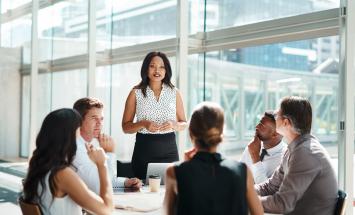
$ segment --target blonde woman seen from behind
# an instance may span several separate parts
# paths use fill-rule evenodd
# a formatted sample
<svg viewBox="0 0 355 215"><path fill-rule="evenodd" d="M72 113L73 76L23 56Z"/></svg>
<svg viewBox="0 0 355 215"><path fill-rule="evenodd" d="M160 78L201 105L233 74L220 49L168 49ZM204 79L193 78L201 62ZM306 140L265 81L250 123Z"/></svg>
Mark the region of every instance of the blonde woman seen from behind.
<svg viewBox="0 0 355 215"><path fill-rule="evenodd" d="M263 214L263 209L261 204L254 189L253 177L251 172L245 164L232 160L225 159L217 152L217 148L222 141L222 137L224 122L224 115L223 110L219 105L209 102L205 102L198 105L194 111L191 118L189 128L190 137L195 149L186 154L186 158L192 158L179 165L168 167L166 175L166 191L164 203L164 212L169 215L176 214L180 215L217 214L230 214L247 215L248 211L253 215Z"/></svg>

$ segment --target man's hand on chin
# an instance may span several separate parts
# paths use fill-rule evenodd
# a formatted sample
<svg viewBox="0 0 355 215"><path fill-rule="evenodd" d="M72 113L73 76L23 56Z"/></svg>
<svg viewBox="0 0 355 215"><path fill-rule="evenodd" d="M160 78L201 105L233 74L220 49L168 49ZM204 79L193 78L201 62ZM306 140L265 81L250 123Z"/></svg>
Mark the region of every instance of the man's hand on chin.
<svg viewBox="0 0 355 215"><path fill-rule="evenodd" d="M106 152L114 152L115 144L113 138L105 134L99 134L98 136L98 140L100 145L105 151Z"/></svg>
<svg viewBox="0 0 355 215"><path fill-rule="evenodd" d="M259 155L261 147L261 141L256 134L253 139L248 145L248 150L251 158L254 164L255 163L256 163L260 161L260 157Z"/></svg>

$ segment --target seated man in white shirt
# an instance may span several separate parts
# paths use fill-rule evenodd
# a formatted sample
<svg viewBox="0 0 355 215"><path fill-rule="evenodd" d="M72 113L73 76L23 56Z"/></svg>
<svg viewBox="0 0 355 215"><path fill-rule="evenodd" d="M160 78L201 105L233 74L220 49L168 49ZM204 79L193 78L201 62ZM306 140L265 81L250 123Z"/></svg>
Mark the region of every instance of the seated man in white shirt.
<svg viewBox="0 0 355 215"><path fill-rule="evenodd" d="M252 141L248 145L245 149L243 153L240 161L246 163L247 165L252 171L254 178L255 183L260 183L270 178L273 173L280 164L282 159L283 154L287 148L287 146L282 140L282 136L276 132L276 124L273 112L265 112L259 123L256 127L255 135Z"/></svg>
<svg viewBox="0 0 355 215"><path fill-rule="evenodd" d="M116 159L114 152L115 145L113 139L109 136L101 133L103 122L103 103L97 99L88 97L77 100L74 105L73 108L79 112L82 117L82 124L80 128L81 137L77 139L77 151L73 163L77 170L78 175L82 178L89 188L99 194L100 187L98 171L96 166L89 158L85 145L86 142L91 144L95 147L102 147L106 153L107 157L107 162L109 174L112 179L112 187L125 187L138 188L142 186L142 182L136 178L127 179L129 178L116 177L115 171Z"/></svg>

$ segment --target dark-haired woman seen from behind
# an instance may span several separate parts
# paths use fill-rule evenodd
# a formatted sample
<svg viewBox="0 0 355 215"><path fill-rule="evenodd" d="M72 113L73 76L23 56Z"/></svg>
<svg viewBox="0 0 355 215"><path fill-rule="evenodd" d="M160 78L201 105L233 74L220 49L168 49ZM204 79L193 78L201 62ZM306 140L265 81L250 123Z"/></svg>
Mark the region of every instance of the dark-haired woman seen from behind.
<svg viewBox="0 0 355 215"><path fill-rule="evenodd" d="M188 161L176 166L172 166L167 169L166 178L166 190L164 204L165 213L169 215L175 214L182 215L236 214L241 215L247 215L249 210L252 215L263 214L263 209L261 204L254 189L254 184L251 172L245 164L232 160L223 159L220 154L216 152L218 146L222 141L222 137L224 122L224 115L223 110L219 105L209 102L204 102L197 106L193 113L190 121L189 130L191 140L196 150L196 154Z"/></svg>
<svg viewBox="0 0 355 215"><path fill-rule="evenodd" d="M126 102L122 123L122 128L125 133L136 133L136 140L132 160L132 165L135 176L141 179L146 179L147 164L151 162L158 163L173 162L179 160L178 152L176 142L175 131L183 130L186 126L186 119L183 106L183 102L180 93L171 82L172 72L169 61L165 54L158 52L151 52L144 59L141 70L141 82L131 90ZM136 122L133 121L136 115Z"/></svg>
<svg viewBox="0 0 355 215"><path fill-rule="evenodd" d="M24 182L23 196L24 202L35 203L40 205L43 214L61 214L65 215L69 214L78 215L82 214L82 208L96 214L109 214L113 211L112 194L112 190L105 163L105 155L102 148L94 148L90 145L87 145L88 154L92 161L96 164L100 177L100 197L90 190L75 172L75 168L71 165L76 152L76 137L80 135L79 128L81 125L81 117L75 110L66 108L54 111L48 114L44 120L36 140L36 148L29 163L29 167L27 175Z"/></svg>

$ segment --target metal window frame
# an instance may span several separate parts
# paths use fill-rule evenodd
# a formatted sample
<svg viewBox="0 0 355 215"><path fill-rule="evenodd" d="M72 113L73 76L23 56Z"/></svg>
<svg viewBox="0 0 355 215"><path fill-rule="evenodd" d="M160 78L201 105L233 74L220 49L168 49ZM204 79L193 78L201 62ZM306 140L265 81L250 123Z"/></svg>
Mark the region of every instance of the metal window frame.
<svg viewBox="0 0 355 215"><path fill-rule="evenodd" d="M41 9L51 6L54 4L64 1L66 0L34 0L31 2L29 2L18 7L13 9L8 10L4 13L1 14L1 19L0 17L1 24L7 23L17 19L23 16L33 13L33 9L32 2L36 2L34 3L39 6L38 7L37 14L38 12L38 10Z"/></svg>
<svg viewBox="0 0 355 215"><path fill-rule="evenodd" d="M88 5L89 3L88 20L89 21L88 26L89 30L88 35L88 54L87 63L88 71L87 69L88 74L87 95L90 96L94 97L96 93L96 0L89 0Z"/></svg>
<svg viewBox="0 0 355 215"><path fill-rule="evenodd" d="M354 92L355 88L353 84L355 77L355 43L353 39L355 36L355 27L353 22L355 19L355 2L348 0L341 0L339 11L340 15L339 19L340 27L339 25L340 31L339 36L340 36L339 81L339 107L338 116L339 120L338 133L338 181L339 187L345 191L349 197L347 199L346 210L346 214L353 214L353 207L354 195L353 186L354 180L353 176L354 138L354 129L355 131L354 122Z"/></svg>
<svg viewBox="0 0 355 215"><path fill-rule="evenodd" d="M338 35L339 29L339 9L336 8L323 11L266 21L223 29L207 32L199 32L188 37L188 54L193 54L225 49L248 47L268 44L322 37ZM176 56L179 43L178 38L172 38L163 40L112 49L99 52L96 52L97 60L97 66L103 66L113 64L124 63L142 60L147 52L158 50L164 52L169 56ZM40 73L77 69L84 68L88 65L88 59L87 54L58 59L51 61L39 62ZM21 68L21 72L25 74L29 73L30 65L25 65Z"/></svg>
<svg viewBox="0 0 355 215"><path fill-rule="evenodd" d="M177 24L177 37L176 56L176 60L177 86L179 89L182 98L188 98L188 49L189 45L188 34L188 21L189 23L188 17L189 5L188 0L178 0L177 9L177 15L179 18ZM187 137L187 131L185 130L178 133L178 144L179 150L180 160L183 160ZM184 110L187 110L187 100L184 100Z"/></svg>
<svg viewBox="0 0 355 215"><path fill-rule="evenodd" d="M37 109L38 87L37 89L38 83L38 62L39 52L38 47L39 49L38 32L38 12L39 6L38 1L34 0L32 4L32 19L31 36L32 34L31 43L31 65L30 88L30 123L29 146L29 158L31 157L32 153L35 148L35 141L37 133Z"/></svg>
<svg viewBox="0 0 355 215"><path fill-rule="evenodd" d="M235 47L239 48L264 45L265 44L277 43L321 37L330 36L338 34L339 26L339 10L337 8L322 11L282 18L271 20L240 26L207 32L205 36L204 46L202 51L210 51L233 48Z"/></svg>

